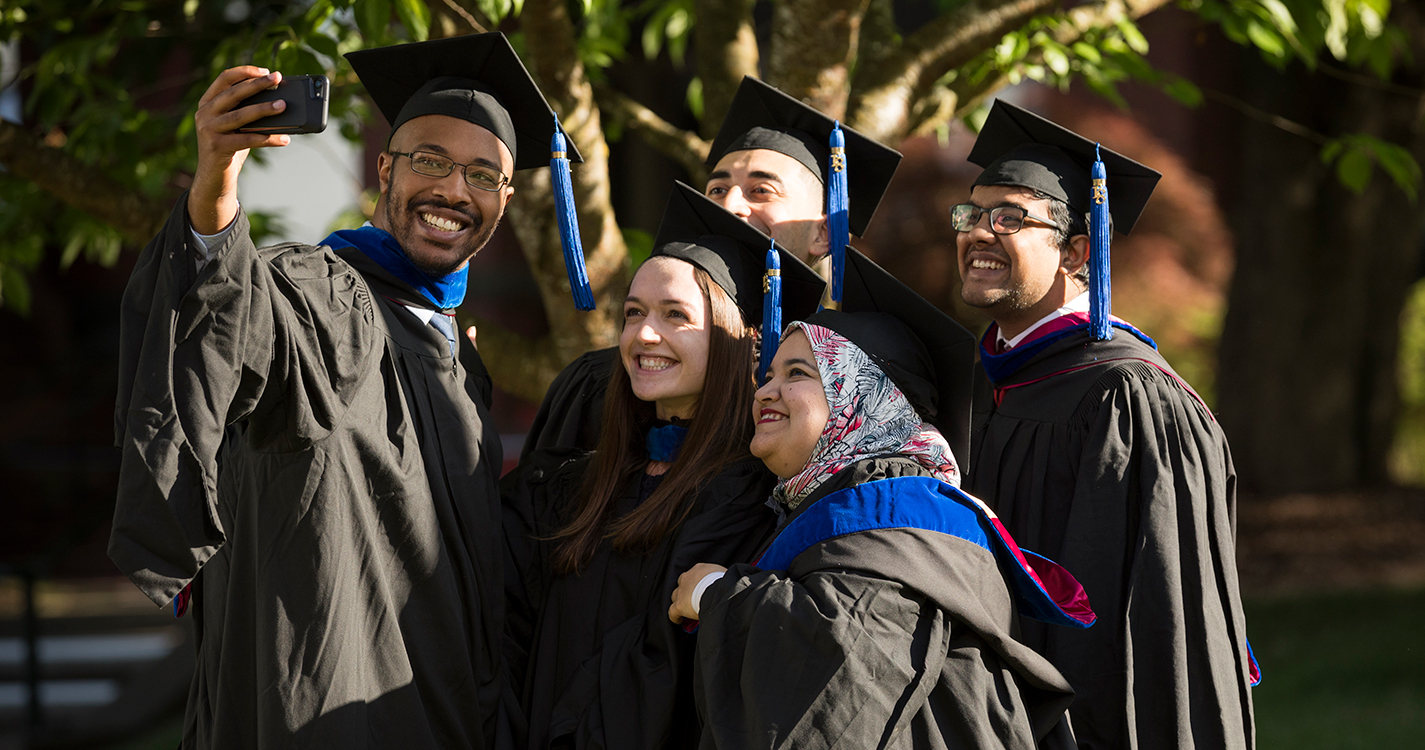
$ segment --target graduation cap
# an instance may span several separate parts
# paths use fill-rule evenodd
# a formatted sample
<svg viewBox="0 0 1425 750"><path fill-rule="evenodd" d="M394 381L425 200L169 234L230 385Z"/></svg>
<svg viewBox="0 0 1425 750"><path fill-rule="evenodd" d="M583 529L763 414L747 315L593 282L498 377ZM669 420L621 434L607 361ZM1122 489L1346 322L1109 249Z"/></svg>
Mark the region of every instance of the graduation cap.
<svg viewBox="0 0 1425 750"><path fill-rule="evenodd" d="M1027 187L1063 201L1079 216L1087 215L1091 245L1090 266L1091 332L1096 340L1112 338L1109 320L1111 309L1109 248L1112 229L1130 233L1161 176L1159 172L1100 145L1030 111L996 99L967 160L985 168L973 185ZM1110 207L1108 188L1113 190L1114 201Z"/></svg>
<svg viewBox="0 0 1425 750"><path fill-rule="evenodd" d="M708 166L713 166L730 152L758 149L772 150L795 159L815 175L828 190L825 206L834 267L832 300L841 300L839 285L845 261L840 250L848 244L850 233L862 237L903 155L825 115L760 80L745 76L735 95L727 115L710 148Z"/></svg>
<svg viewBox="0 0 1425 750"><path fill-rule="evenodd" d="M817 310L826 283L808 266L767 236L688 185L677 181L657 232L652 255L674 257L700 268L734 300L747 324L774 322L762 335L763 359L771 359L765 352L769 348L774 351L781 334L780 318L801 319ZM763 297L771 295L774 286L780 299L776 311ZM768 272L769 258L774 259L779 271L774 275Z"/></svg>
<svg viewBox="0 0 1425 750"><path fill-rule="evenodd" d="M586 274L573 201L568 161L583 162L575 145L564 137L556 115L504 35L500 31L350 52L345 56L395 133L406 121L428 115L445 115L473 123L490 131L511 151L515 171L548 165L552 172L566 267L578 309L593 310L593 299Z"/></svg>
<svg viewBox="0 0 1425 750"><path fill-rule="evenodd" d="M971 406L976 340L973 334L854 248L846 247L847 264L841 310L822 310L803 321L831 329L854 343L868 355L900 389L922 419L938 427L962 467L969 464Z"/></svg>

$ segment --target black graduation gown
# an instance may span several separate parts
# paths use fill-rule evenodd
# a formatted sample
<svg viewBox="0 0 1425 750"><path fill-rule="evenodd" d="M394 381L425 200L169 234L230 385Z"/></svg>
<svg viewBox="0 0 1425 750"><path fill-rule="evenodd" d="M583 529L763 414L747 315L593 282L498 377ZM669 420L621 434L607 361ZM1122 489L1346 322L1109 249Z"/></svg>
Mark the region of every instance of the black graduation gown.
<svg viewBox="0 0 1425 750"><path fill-rule="evenodd" d="M501 707L503 694L512 696L502 660L503 566L496 472L501 464L500 443L488 415L490 382L477 353L465 341L461 365L454 363L444 336L402 306L422 298L357 251L291 244L255 249L244 214L205 267L196 272L185 197L137 262L121 308L122 353L115 433L124 456L109 555L161 607L192 581L199 654L185 722L185 748L317 747L368 748L413 747L484 748L512 743Z"/></svg>
<svg viewBox="0 0 1425 750"><path fill-rule="evenodd" d="M1014 601L992 554L958 538L914 528L890 528L837 536L806 548L785 571L737 565L703 592L698 636L696 700L704 725L700 748L728 750L750 748L1073 748L1073 737L1063 717L1073 691L1049 662L1013 639L1017 619ZM788 522L834 491L880 479L926 475L919 465L904 456L863 460L841 471L799 505Z"/></svg>
<svg viewBox="0 0 1425 750"><path fill-rule="evenodd" d="M1227 442L1212 415L1154 349L1126 330L1118 329L1110 342L1090 342L1087 331L1075 331L1054 342L998 384L998 402L976 431L965 488L994 508L1018 543L1060 563L1082 583L1099 621L1085 632L1025 623L1024 640L1063 671L1078 695L1070 711L1077 740L1084 748L1252 748L1254 737L1245 619L1240 600L1235 555L1235 478Z"/></svg>
<svg viewBox="0 0 1425 750"><path fill-rule="evenodd" d="M528 431L520 458L523 463L534 451L570 448L594 450L602 429L603 403L612 367L619 366L617 346L586 352L562 370L551 384Z"/></svg>
<svg viewBox="0 0 1425 750"><path fill-rule="evenodd" d="M641 555L617 554L607 539L579 575L554 575L549 567L550 554L557 544L548 538L567 519L589 463L588 454L566 450L536 452L519 467L525 478L507 489L506 530L511 555L511 612L512 664L525 663L522 694L529 725L530 747L618 748L623 749L687 748L695 744L698 730L691 689L694 636L668 620L667 613L679 575L699 562L729 564L750 558L775 528L777 514L765 504L776 479L753 458L728 466L696 495L688 518L653 550ZM646 490L636 478L615 501L619 517L633 510Z"/></svg>

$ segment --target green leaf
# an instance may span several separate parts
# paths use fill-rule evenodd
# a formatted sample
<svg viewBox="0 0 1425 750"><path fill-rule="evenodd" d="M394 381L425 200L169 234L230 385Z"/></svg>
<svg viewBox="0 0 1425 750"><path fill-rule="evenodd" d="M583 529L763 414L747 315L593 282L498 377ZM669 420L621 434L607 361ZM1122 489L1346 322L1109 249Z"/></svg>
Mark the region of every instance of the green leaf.
<svg viewBox="0 0 1425 750"><path fill-rule="evenodd" d="M1290 11L1281 0L1256 0L1260 7L1265 11L1265 15L1280 31L1293 34L1298 30L1297 24Z"/></svg>
<svg viewBox="0 0 1425 750"><path fill-rule="evenodd" d="M1336 165L1338 179L1349 189L1358 194L1362 192L1369 181L1371 170L1371 159L1367 151L1353 146L1341 156Z"/></svg>
<svg viewBox="0 0 1425 750"><path fill-rule="evenodd" d="M508 0L477 0L476 4L480 11L493 22L497 23L512 13L518 15L521 9L522 2L513 3Z"/></svg>
<svg viewBox="0 0 1425 750"><path fill-rule="evenodd" d="M621 232L631 260L632 267L636 268L650 257L653 249L654 237L648 232L634 228L622 228Z"/></svg>
<svg viewBox="0 0 1425 750"><path fill-rule="evenodd" d="M1010 32L1004 36L994 50L995 62L1002 67L1013 63L1022 58L1021 49L1027 49L1028 44L1025 35L1019 32Z"/></svg>
<svg viewBox="0 0 1425 750"><path fill-rule="evenodd" d="M1328 0L1322 3L1322 8L1328 19L1324 34L1324 43L1333 56L1339 59L1345 59L1347 52L1347 37L1350 27L1350 22L1344 0Z"/></svg>
<svg viewBox="0 0 1425 750"><path fill-rule="evenodd" d="M1058 76L1065 76L1069 74L1070 70L1069 58L1065 53L1062 47L1054 46L1046 46L1043 50L1044 63Z"/></svg>
<svg viewBox="0 0 1425 750"><path fill-rule="evenodd" d="M644 26L641 39L644 58L649 61L658 57L663 41L662 26L651 19Z"/></svg>
<svg viewBox="0 0 1425 750"><path fill-rule="evenodd" d="M314 2L304 15L302 20L304 28L314 31L323 25L331 16L335 11L335 9L329 0L320 0Z"/></svg>
<svg viewBox="0 0 1425 750"><path fill-rule="evenodd" d="M423 0L396 0L395 6L397 14L414 42L424 41L428 39L431 20L430 10Z"/></svg>
<svg viewBox="0 0 1425 750"><path fill-rule="evenodd" d="M307 45L320 54L328 59L333 67L340 66L341 56L337 41L331 37L321 33L313 33L305 39Z"/></svg>
<svg viewBox="0 0 1425 750"><path fill-rule="evenodd" d="M701 120L703 116L704 108L704 94L703 83L700 77L694 77L688 84L686 95L686 103L696 119Z"/></svg>
<svg viewBox="0 0 1425 750"><path fill-rule="evenodd" d="M31 306L31 293L27 280L18 270L10 266L0 266L0 296L3 300L4 306L23 316L28 316Z"/></svg>
<svg viewBox="0 0 1425 750"><path fill-rule="evenodd" d="M1345 147L1345 143L1340 139L1333 139L1323 146L1320 153L1320 158L1324 164L1331 164L1340 154Z"/></svg>
<svg viewBox="0 0 1425 750"><path fill-rule="evenodd" d="M1203 101L1203 95L1200 89L1190 81L1184 78L1172 75L1163 85L1164 92L1184 105L1193 108L1200 106Z"/></svg>
<svg viewBox="0 0 1425 750"><path fill-rule="evenodd" d="M1097 48L1092 45L1082 41L1072 44L1072 49L1075 55L1084 60L1097 64L1102 61L1102 56Z"/></svg>
<svg viewBox="0 0 1425 750"><path fill-rule="evenodd" d="M1421 168L1408 150L1394 144L1368 136L1359 136L1365 146L1372 151L1377 161L1391 178L1398 188L1405 192L1412 201L1416 200L1419 185L1421 181Z"/></svg>
<svg viewBox="0 0 1425 750"><path fill-rule="evenodd" d="M978 135L982 129L984 124L988 117L990 106L988 101L975 109L965 114L962 120L969 130Z"/></svg>
<svg viewBox="0 0 1425 750"><path fill-rule="evenodd" d="M1115 25L1125 41L1131 49L1141 55L1148 53L1149 47L1147 39L1130 19L1125 16L1119 19Z"/></svg>
<svg viewBox="0 0 1425 750"><path fill-rule="evenodd" d="M1254 18L1246 23L1246 31L1248 39L1256 46L1270 56L1279 60L1284 59L1286 55L1286 44L1280 35Z"/></svg>
<svg viewBox="0 0 1425 750"><path fill-rule="evenodd" d="M375 46L382 42L387 36L387 28L391 19L391 7L390 0L358 0L355 4L355 16L358 27L365 41L367 46Z"/></svg>

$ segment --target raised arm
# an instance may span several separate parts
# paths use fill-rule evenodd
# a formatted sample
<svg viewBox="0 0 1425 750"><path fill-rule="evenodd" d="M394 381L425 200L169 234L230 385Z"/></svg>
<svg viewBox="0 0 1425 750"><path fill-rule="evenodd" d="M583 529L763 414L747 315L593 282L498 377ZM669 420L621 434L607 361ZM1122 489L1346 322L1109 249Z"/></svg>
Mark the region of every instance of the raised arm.
<svg viewBox="0 0 1425 750"><path fill-rule="evenodd" d="M222 72L202 96L195 117L199 156L198 165L188 199L188 215L193 229L204 235L215 234L229 226L238 214L237 186L238 176L251 148L286 146L291 141L289 136L236 132L242 127L258 119L282 112L286 103L280 100L240 107L241 102L267 88L275 87L282 79L281 73L253 66L239 66Z"/></svg>

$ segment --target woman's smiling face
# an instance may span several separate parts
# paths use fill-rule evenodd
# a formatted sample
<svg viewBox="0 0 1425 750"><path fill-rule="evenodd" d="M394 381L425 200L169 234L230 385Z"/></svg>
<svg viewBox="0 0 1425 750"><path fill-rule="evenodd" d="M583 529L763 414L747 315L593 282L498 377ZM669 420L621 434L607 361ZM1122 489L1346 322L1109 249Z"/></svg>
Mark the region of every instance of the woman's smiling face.
<svg viewBox="0 0 1425 750"><path fill-rule="evenodd" d="M829 419L830 411L810 342L802 331L797 330L782 342L767 373L768 380L755 394L754 416L757 427L749 449L774 473L783 478L794 476L806 466Z"/></svg>
<svg viewBox="0 0 1425 750"><path fill-rule="evenodd" d="M691 263L667 257L655 257L642 265L634 277L624 307L624 323L620 339L621 360L629 376L632 389L638 399L655 403L655 415L661 419L692 418L705 384L709 344L710 320L707 295L698 284Z"/></svg>

